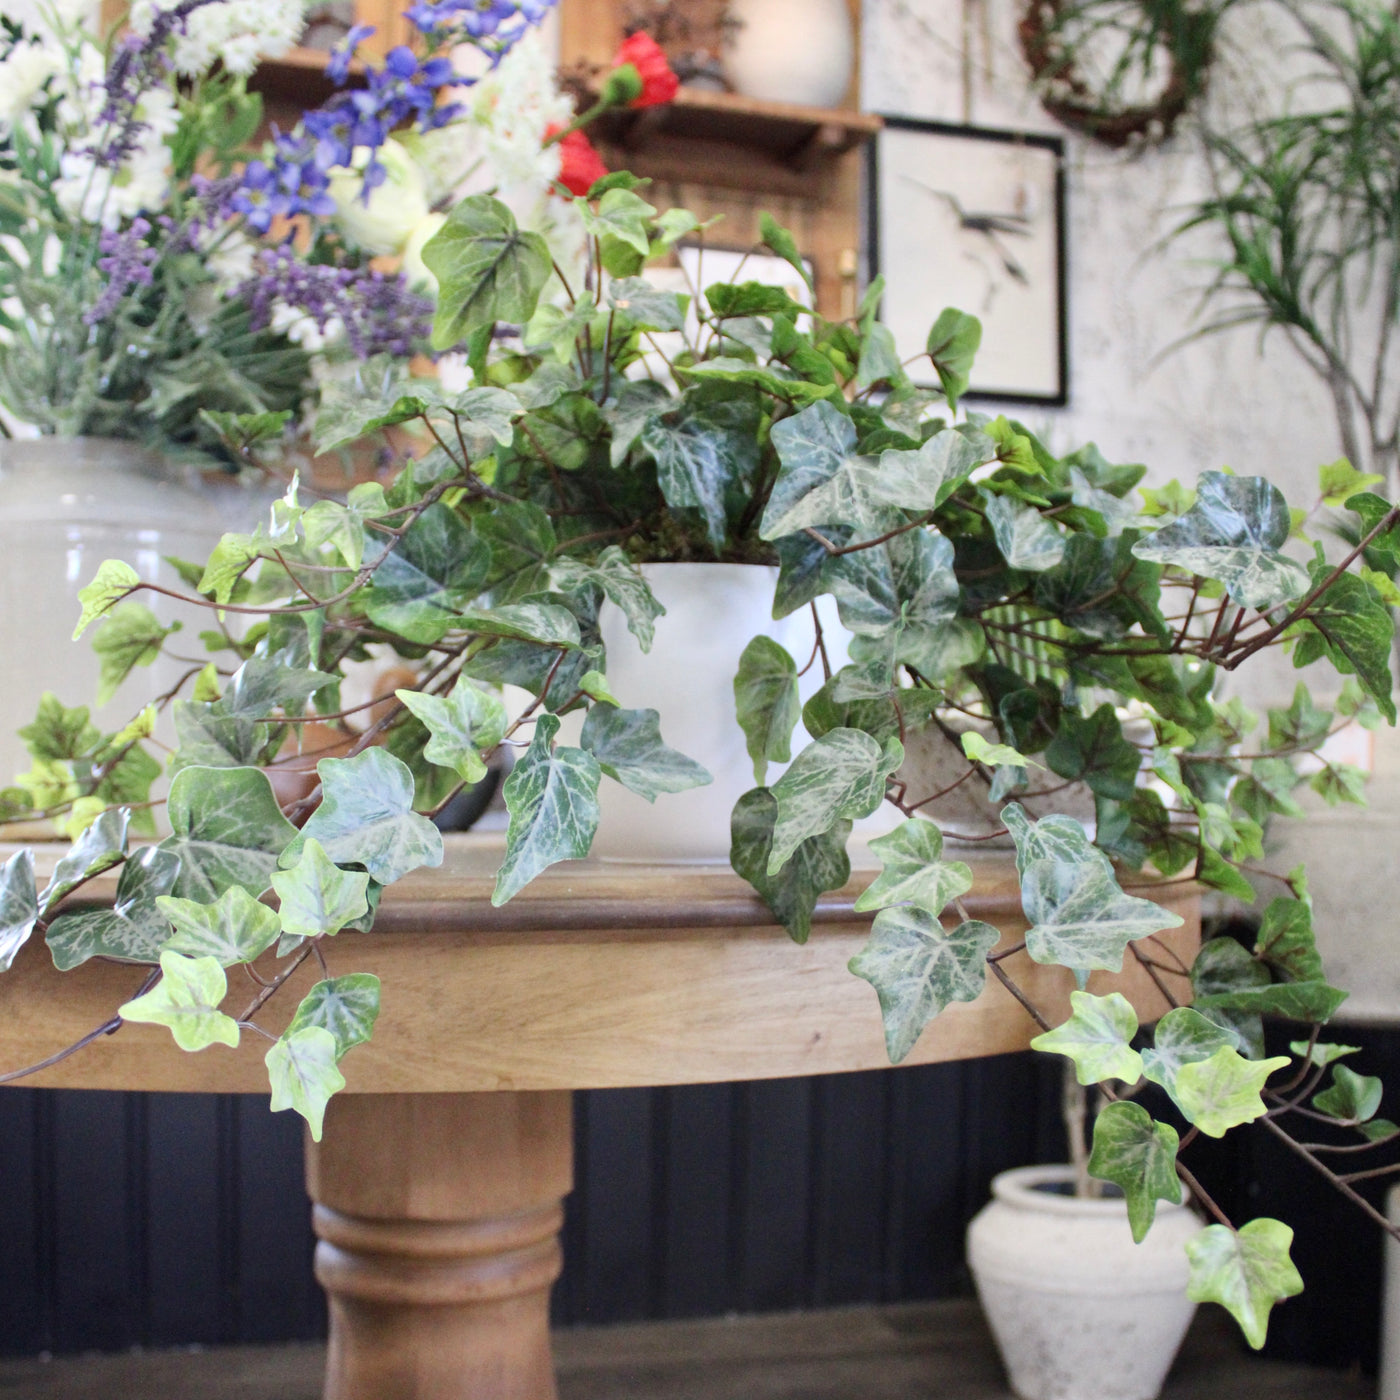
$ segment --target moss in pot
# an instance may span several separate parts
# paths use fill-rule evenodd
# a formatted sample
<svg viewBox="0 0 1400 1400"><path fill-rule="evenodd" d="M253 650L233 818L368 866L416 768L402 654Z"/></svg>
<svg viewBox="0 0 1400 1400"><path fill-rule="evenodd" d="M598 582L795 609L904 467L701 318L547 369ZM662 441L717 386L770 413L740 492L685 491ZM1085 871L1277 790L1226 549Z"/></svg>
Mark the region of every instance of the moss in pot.
<svg viewBox="0 0 1400 1400"><path fill-rule="evenodd" d="M131 861L120 811L103 812L71 855L72 881L124 861L127 907L142 910L139 936L115 950L105 924L56 909L65 881L36 894L25 854L5 868L6 960L38 929L69 963L114 954L160 969L160 982L122 1009L126 1019L160 1019L183 988L198 988L201 1010L182 1040L205 1046L243 1029L215 1008L222 968L197 931L217 923L228 963L250 960L281 940L287 960L354 956L328 936L369 922L380 888L443 855L429 818L506 746L518 755L504 794L511 817L494 898L504 904L550 864L589 853L603 782L664 805L703 784L705 757L670 747L673 717L636 705L610 669L601 620L606 600L643 649L664 618L639 564L754 563L776 569L771 613L814 618L802 655L769 641L745 645L730 686L756 783L733 808L731 861L800 942L820 893L846 884L850 825L888 802L899 825L869 844L881 868L856 905L874 915L869 944L851 965L878 993L891 1060L906 1056L931 1018L995 980L1021 998L1047 1049L1071 1054L1089 1082L1157 1080L1191 1126L1181 1138L1133 1102L1113 1103L1096 1121L1094 1170L1120 1184L1139 1221L1186 1184L1214 1220L1190 1244L1190 1295L1224 1302L1257 1345L1270 1307L1298 1287L1282 1222L1231 1222L1192 1183L1190 1143L1257 1122L1355 1195L1326 1159L1291 1136L1294 1109L1325 1115L1367 1151L1396 1137L1376 1116L1380 1086L1349 1071L1321 1028L1341 1003L1315 952L1304 875L1262 876L1263 833L1304 781L1339 801L1358 796L1357 774L1324 758L1311 779L1298 772L1337 722L1393 720L1390 613L1362 550L1306 562L1285 501L1267 481L1206 472L1197 487L1138 494L1143 468L1110 463L1091 446L1058 458L1020 424L961 411L979 324L951 309L931 329L925 389L898 363L872 293L854 322L827 323L782 288L739 281L688 299L642 275L699 225L680 211L657 215L630 178L610 176L574 206L589 236L587 278L563 280L540 243L489 195L464 200L423 254L438 278L437 344L466 350L472 387L452 394L384 360L323 408L317 434L326 449L393 424L417 433L424 449L381 494L307 505L293 489L257 534L226 537L190 594L206 607L255 619L179 705L185 739L170 800L177 833L154 856ZM960 914L972 872L943 851L939 788L918 788L904 754L927 729L955 735L962 767L943 787L981 784L1014 851L1028 933L997 954L998 929ZM259 766L304 725L353 723L336 696L344 664L383 645L417 669L395 706L318 769L320 788L281 810ZM333 1012L353 990L330 971L268 1053L276 1106L298 1107L317 1131L343 1055L370 1033L378 988L354 981L354 1035ZM1211 939L1190 968L1172 964L1155 937L1180 920L1147 897L1165 881L1199 884L1252 902L1255 878L1269 880L1258 947ZM1315 707L1307 689L1260 721L1211 695L1215 678L1275 645L1346 675L1338 718ZM1037 961L1082 977L1133 959L1177 1008L1142 1035L1114 997L1077 992L1073 1017L1058 1027L1020 988L1017 969ZM1400 555L1400 512L1365 490L1346 501L1369 551ZM84 624L102 620L144 585L112 564L86 590ZM1303 1022L1291 1061L1263 1058L1262 1015ZM1045 806L1077 786L1092 794L1094 827ZM765 220L764 247L803 268L791 236ZM819 598L851 634L844 662L828 643ZM559 742L563 718L583 714L576 741ZM271 888L282 911L271 924L258 897ZM512 712L501 686L528 693ZM811 741L793 753L799 717ZM802 671L820 683L803 703Z"/></svg>

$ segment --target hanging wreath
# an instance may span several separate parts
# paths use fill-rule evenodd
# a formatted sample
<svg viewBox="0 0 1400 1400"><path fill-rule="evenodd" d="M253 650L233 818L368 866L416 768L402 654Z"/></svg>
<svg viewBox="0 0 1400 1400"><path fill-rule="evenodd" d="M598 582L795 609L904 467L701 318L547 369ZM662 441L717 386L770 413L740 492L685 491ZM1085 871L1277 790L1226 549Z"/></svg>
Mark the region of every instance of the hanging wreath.
<svg viewBox="0 0 1400 1400"><path fill-rule="evenodd" d="M1018 26L1019 40L1045 109L1064 124L1116 149L1137 141L1164 141L1186 110L1204 91L1223 5L1189 8L1185 0L1032 0ZM1089 47L1111 49L1105 75L1090 76Z"/></svg>

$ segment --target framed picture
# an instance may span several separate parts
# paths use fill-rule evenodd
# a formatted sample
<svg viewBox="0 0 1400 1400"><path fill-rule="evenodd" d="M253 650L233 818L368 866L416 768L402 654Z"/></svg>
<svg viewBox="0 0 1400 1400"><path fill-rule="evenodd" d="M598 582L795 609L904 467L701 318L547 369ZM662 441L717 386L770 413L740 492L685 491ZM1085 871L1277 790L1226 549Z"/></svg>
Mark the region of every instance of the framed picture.
<svg viewBox="0 0 1400 1400"><path fill-rule="evenodd" d="M886 126L870 149L871 275L882 274L887 281L880 316L893 332L902 360L924 352L928 330L944 307L955 307L978 317L984 327L969 396L1050 405L1065 405L1068 394L1064 228L1063 144L1057 137L886 117ZM924 359L924 376L915 368L914 380L933 382L930 364Z"/></svg>

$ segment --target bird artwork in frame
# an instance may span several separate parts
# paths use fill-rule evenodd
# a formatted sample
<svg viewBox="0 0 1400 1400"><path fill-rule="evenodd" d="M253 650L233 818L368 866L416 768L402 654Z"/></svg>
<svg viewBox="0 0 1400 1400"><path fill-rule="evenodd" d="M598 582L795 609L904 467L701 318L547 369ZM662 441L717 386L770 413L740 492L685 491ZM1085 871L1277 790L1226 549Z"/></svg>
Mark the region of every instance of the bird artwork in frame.
<svg viewBox="0 0 1400 1400"><path fill-rule="evenodd" d="M926 329L945 307L958 306L977 316L983 325L982 343L970 392L972 397L1054 405L1068 402L1064 243L1063 143L1053 136L952 125L888 116L870 155L870 273L886 279L879 315L892 332L902 361L915 360L923 352Z"/></svg>

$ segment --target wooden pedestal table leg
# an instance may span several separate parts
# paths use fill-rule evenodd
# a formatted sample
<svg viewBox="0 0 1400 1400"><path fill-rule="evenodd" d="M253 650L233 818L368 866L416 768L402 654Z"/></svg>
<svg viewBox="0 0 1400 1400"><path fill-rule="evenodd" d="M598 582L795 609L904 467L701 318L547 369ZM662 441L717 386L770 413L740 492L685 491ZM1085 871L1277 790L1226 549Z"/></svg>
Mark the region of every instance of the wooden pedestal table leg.
<svg viewBox="0 0 1400 1400"><path fill-rule="evenodd" d="M341 1096L330 1102L321 1144L308 1143L307 1180L317 1237L315 1273L328 1295L331 1324L324 1400L556 1400L548 1326L549 1290L561 1269L562 1198L572 1187L571 1106L568 1092Z"/></svg>

